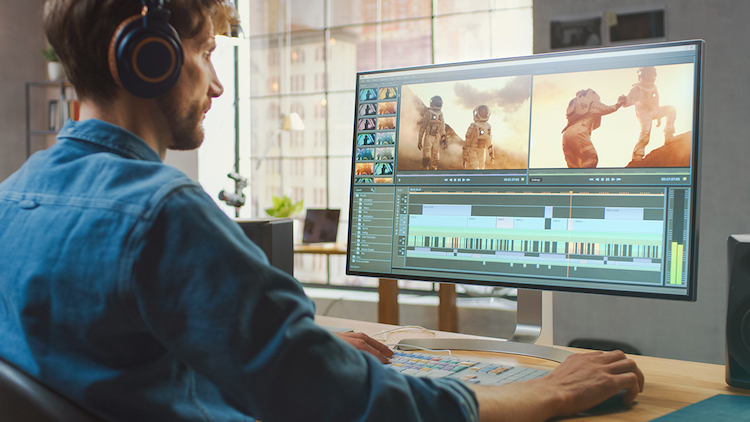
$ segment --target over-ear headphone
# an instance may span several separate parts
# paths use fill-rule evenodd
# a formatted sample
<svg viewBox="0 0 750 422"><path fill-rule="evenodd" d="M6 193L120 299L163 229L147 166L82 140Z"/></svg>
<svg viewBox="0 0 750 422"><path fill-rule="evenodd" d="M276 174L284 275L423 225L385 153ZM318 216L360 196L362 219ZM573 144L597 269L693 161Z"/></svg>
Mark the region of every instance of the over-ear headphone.
<svg viewBox="0 0 750 422"><path fill-rule="evenodd" d="M133 95L143 98L153 98L166 92L174 86L179 77L184 59L182 43L176 30L169 24L170 13L165 4L170 0L142 0L142 12L125 20L118 26L110 43L108 58L110 70L116 82Z"/></svg>

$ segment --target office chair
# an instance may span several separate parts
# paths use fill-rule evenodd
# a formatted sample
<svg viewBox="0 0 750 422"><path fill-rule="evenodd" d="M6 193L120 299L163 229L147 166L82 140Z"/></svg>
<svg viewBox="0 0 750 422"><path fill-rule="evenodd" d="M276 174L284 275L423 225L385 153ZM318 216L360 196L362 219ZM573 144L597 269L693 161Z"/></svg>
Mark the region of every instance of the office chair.
<svg viewBox="0 0 750 422"><path fill-rule="evenodd" d="M0 357L0 419L4 422L103 422L103 420L85 410L70 400L60 395L26 374Z"/></svg>

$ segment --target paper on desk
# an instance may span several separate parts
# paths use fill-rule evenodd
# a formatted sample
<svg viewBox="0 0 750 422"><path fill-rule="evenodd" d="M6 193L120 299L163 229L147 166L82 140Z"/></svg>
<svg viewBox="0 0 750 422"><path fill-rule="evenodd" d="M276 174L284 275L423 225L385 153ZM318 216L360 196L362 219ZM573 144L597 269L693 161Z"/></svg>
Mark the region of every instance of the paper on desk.
<svg viewBox="0 0 750 422"><path fill-rule="evenodd" d="M717 395L715 396L691 405L654 420L651 422L691 422L695 421L726 422L750 422L750 397L746 396L726 395Z"/></svg>

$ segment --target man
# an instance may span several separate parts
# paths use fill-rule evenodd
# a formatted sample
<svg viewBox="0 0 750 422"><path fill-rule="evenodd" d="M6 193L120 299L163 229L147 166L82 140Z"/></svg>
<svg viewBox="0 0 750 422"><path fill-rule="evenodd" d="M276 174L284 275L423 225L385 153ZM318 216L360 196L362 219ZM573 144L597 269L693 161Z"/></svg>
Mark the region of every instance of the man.
<svg viewBox="0 0 750 422"><path fill-rule="evenodd" d="M44 16L47 36L58 51L81 102L81 122L67 122L54 146L33 156L0 187L0 355L56 391L109 421L376 421L464 421L489 420L538 421L587 409L625 387L630 404L643 386L643 375L622 353L577 354L545 378L505 387L472 389L456 380L405 377L381 365L390 353L383 345L359 333L346 339L354 348L314 324L312 304L294 279L269 265L262 253L192 180L161 162L167 149L196 149L203 140L201 122L213 99L223 93L209 57L215 45L212 20L225 5L219 0L181 0L170 4L171 20L184 48L184 63L174 86L152 99L147 91L135 95L122 87L126 77L110 67L110 44L120 23L142 10L137 0L47 0Z"/></svg>
<svg viewBox="0 0 750 422"><path fill-rule="evenodd" d="M658 90L655 84L657 73L656 68L652 66L638 68L638 83L634 84L627 96L627 100L623 105L623 107L635 106L635 111L641 127L639 138L634 148L632 155L632 160L637 161L643 160L645 153L645 149L650 140L651 131L653 120L657 120L656 128L661 125L662 118L666 117L666 124L664 129L665 143L668 143L674 139L676 114L676 108L670 105L664 106L659 106L659 97Z"/></svg>
<svg viewBox="0 0 750 422"><path fill-rule="evenodd" d="M442 139L445 139L445 124L442 109L443 101L441 97L436 95L430 99L430 106L424 112L419 122L418 142L417 145L418 149L422 151L422 170L437 170Z"/></svg>
<svg viewBox="0 0 750 422"><path fill-rule="evenodd" d="M574 98L570 101L566 113L568 123L562 131L563 135L563 151L568 168L595 168L598 163L598 156L591 139L592 132L601 125L601 117L617 111L625 102L625 96L620 96L615 105L606 105L601 103L599 95L593 89L579 90Z"/></svg>

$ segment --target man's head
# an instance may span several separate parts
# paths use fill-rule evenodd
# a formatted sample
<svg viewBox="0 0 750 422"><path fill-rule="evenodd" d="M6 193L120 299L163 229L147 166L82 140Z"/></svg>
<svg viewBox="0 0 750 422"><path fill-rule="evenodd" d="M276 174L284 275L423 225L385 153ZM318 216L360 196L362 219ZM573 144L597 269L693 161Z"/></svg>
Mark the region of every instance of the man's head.
<svg viewBox="0 0 750 422"><path fill-rule="evenodd" d="M141 0L47 0L44 9L44 26L48 40L59 56L68 77L76 89L79 99L95 101L104 104L111 100L115 93L117 85L109 67L108 55L110 43L117 28L124 20L141 13L142 5ZM226 28L229 19L228 6L224 0L173 0L166 5L171 12L169 22L183 41L199 35L206 21L213 19L216 28Z"/></svg>
<svg viewBox="0 0 750 422"><path fill-rule="evenodd" d="M177 31L184 53L184 60L179 77L173 87L152 100L154 113L148 116L161 133L153 145L160 154L166 149L187 150L197 148L203 140L202 121L211 104L211 99L220 95L223 89L217 78L209 56L215 47L215 27L226 29L231 19L231 6L223 0L174 0L166 5L171 13L169 24ZM47 0L44 11L44 23L48 38L61 60L80 100L106 108L121 95L128 95L114 76L108 60L112 39L121 23L140 13L143 5L141 0Z"/></svg>

